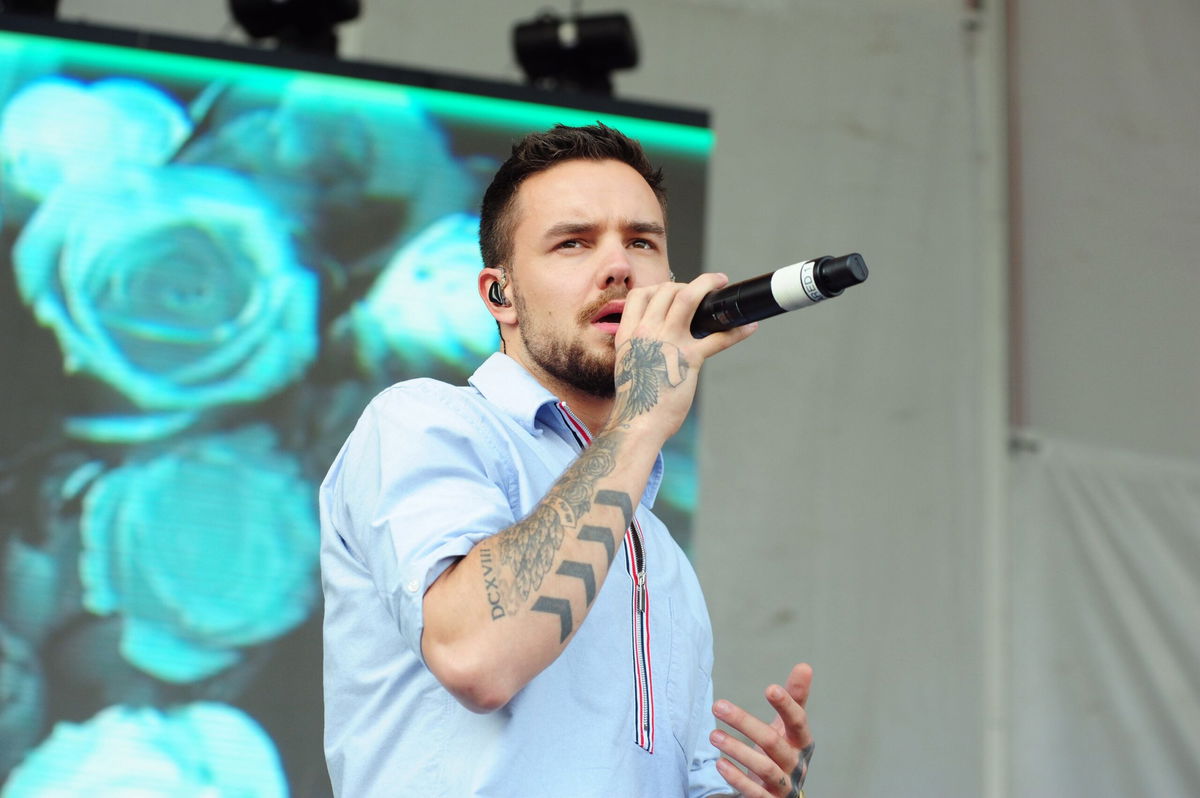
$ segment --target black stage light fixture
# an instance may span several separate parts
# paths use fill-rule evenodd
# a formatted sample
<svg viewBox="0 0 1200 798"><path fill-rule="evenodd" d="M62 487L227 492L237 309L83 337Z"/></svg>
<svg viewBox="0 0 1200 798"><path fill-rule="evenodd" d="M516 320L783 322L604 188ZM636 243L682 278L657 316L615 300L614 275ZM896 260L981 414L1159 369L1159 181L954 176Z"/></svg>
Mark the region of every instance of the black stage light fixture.
<svg viewBox="0 0 1200 798"><path fill-rule="evenodd" d="M610 95L613 91L611 73L615 70L636 67L638 62L638 50L632 24L628 16L622 13L583 15L578 14L565 18L547 11L533 20L516 24L513 29L513 44L517 59L530 84L543 88L579 91Z"/></svg>
<svg viewBox="0 0 1200 798"><path fill-rule="evenodd" d="M229 7L234 19L250 37L256 39L275 38L279 48L336 55L338 41L335 25L357 18L361 12L360 0L229 0Z"/></svg>
<svg viewBox="0 0 1200 798"><path fill-rule="evenodd" d="M33 16L55 17L58 9L58 0L0 0L0 13L12 13Z"/></svg>

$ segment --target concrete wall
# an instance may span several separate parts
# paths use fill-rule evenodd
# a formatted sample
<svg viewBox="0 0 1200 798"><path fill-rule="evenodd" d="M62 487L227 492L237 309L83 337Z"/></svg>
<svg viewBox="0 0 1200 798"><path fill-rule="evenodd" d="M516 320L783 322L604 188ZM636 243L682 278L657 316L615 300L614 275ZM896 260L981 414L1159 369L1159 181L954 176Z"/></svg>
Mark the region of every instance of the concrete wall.
<svg viewBox="0 0 1200 798"><path fill-rule="evenodd" d="M1017 2L1014 41L1015 108L1020 155L1018 218L1022 300L1016 317L1017 389L1021 424L1082 441L1160 455L1200 459L1200 430L1196 409L1200 388L1200 271L1195 258L1200 246L1200 95L1195 82L1200 70L1200 7L1186 0L1108 1L1056 0L1052 2Z"/></svg>

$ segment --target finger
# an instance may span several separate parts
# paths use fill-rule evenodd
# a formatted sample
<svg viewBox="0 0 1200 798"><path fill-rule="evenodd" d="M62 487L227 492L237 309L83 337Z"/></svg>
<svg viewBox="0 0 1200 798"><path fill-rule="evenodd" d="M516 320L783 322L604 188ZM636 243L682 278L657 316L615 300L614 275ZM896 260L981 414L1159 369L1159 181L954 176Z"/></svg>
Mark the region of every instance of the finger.
<svg viewBox="0 0 1200 798"><path fill-rule="evenodd" d="M619 344L633 337L633 332L641 322L652 295L651 288L638 288L629 292L622 313L621 321L615 339Z"/></svg>
<svg viewBox="0 0 1200 798"><path fill-rule="evenodd" d="M802 707L804 715L803 731L794 739L800 748L800 762L791 775L796 785L803 785L815 748L815 740L809 727L806 703L809 697L813 676L813 668L808 663L798 663L792 670L787 680L787 694Z"/></svg>
<svg viewBox="0 0 1200 798"><path fill-rule="evenodd" d="M806 706L810 691L813 677L813 668L807 663L800 663L794 666L786 682L787 692L802 706Z"/></svg>
<svg viewBox="0 0 1200 798"><path fill-rule="evenodd" d="M765 784L770 785L778 783L784 778L786 772L763 751L751 747L736 737L715 729L710 735L710 740L714 746L731 759L741 765L754 774Z"/></svg>
<svg viewBox="0 0 1200 798"><path fill-rule="evenodd" d="M759 746L776 767L784 773L789 772L796 766L798 755L795 749L779 731L731 702L720 700L714 706L714 714L721 720ZM763 775L756 767L755 772Z"/></svg>
<svg viewBox="0 0 1200 798"><path fill-rule="evenodd" d="M740 770L731 762L725 759L718 759L716 766L719 773L743 798L769 798L771 794L763 787Z"/></svg>
<svg viewBox="0 0 1200 798"><path fill-rule="evenodd" d="M713 705L713 714L719 719L746 736L754 742L761 745L761 740L769 741L771 735L778 736L777 732L764 722L735 704L722 698Z"/></svg>
<svg viewBox="0 0 1200 798"><path fill-rule="evenodd" d="M721 332L711 334L699 340L694 341L694 345L706 359L750 337L760 327L757 321L752 323Z"/></svg>
<svg viewBox="0 0 1200 798"><path fill-rule="evenodd" d="M808 726L808 718L806 709L790 694L778 685L771 685L765 692L768 702L775 708L782 723L787 740L791 747L795 749L801 749L810 744L813 738Z"/></svg>
<svg viewBox="0 0 1200 798"><path fill-rule="evenodd" d="M671 309L671 313L667 320L673 324L689 327L696 310L706 295L727 285L730 279L723 273L704 273L684 285Z"/></svg>
<svg viewBox="0 0 1200 798"><path fill-rule="evenodd" d="M686 287L682 284L676 283L660 283L650 287L652 293L643 317L643 328L646 333L654 332L657 336L662 324L668 320L669 312L676 300L677 295Z"/></svg>

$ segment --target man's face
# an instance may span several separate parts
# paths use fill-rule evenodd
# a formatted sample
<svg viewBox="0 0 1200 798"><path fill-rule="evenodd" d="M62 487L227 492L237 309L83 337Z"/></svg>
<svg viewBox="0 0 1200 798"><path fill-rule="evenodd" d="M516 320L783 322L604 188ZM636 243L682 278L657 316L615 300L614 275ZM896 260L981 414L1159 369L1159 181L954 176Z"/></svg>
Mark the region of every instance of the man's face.
<svg viewBox="0 0 1200 798"><path fill-rule="evenodd" d="M506 350L553 390L556 381L601 398L613 397L614 340L625 298L631 288L665 281L669 277L664 214L652 189L634 169L618 161L567 161L524 180L518 192L510 274L520 336Z"/></svg>

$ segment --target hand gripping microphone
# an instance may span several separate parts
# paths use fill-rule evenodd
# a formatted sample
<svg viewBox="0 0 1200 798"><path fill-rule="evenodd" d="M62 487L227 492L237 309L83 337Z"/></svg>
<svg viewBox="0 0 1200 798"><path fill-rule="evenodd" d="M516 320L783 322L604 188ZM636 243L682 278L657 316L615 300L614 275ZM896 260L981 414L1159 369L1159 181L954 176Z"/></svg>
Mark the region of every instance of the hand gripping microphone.
<svg viewBox="0 0 1200 798"><path fill-rule="evenodd" d="M690 329L693 337L699 338L793 310L809 306L841 294L845 288L864 282L869 273L861 254L852 253L841 257L828 256L786 266L772 272L729 285L705 295L691 322Z"/></svg>

